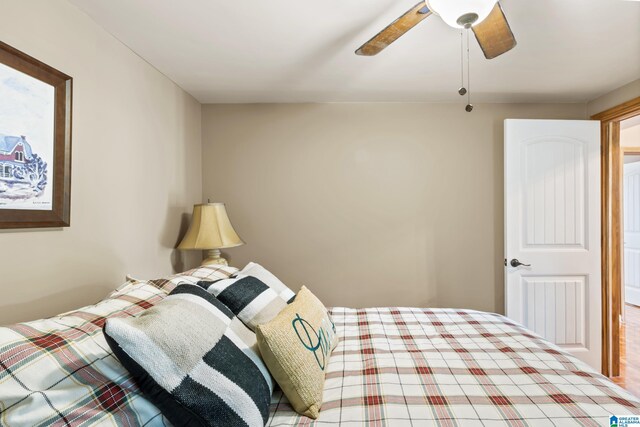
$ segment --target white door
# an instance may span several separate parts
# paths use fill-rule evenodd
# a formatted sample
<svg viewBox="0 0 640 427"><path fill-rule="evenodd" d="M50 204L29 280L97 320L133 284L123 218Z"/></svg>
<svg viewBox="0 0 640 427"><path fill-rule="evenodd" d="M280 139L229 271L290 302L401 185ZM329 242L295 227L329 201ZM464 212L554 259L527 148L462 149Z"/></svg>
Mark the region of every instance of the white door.
<svg viewBox="0 0 640 427"><path fill-rule="evenodd" d="M506 315L578 357L600 372L601 368L601 332L600 161L600 123L594 121L535 120L505 120L505 293ZM529 266L517 265L516 259Z"/></svg>
<svg viewBox="0 0 640 427"><path fill-rule="evenodd" d="M623 197L624 209L624 266L625 302L636 305L640 305L640 162L624 164L624 193Z"/></svg>

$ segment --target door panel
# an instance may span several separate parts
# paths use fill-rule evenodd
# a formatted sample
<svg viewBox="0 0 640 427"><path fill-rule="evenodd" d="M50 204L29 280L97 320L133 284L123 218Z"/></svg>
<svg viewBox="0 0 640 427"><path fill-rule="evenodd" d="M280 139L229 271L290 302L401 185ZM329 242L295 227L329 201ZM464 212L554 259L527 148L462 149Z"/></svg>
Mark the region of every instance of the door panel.
<svg viewBox="0 0 640 427"><path fill-rule="evenodd" d="M586 290L586 276L542 276L538 277L522 277L523 292L524 324L538 334L559 345L583 347L586 345L586 323L584 306Z"/></svg>
<svg viewBox="0 0 640 427"><path fill-rule="evenodd" d="M601 351L600 188L600 124L593 121L533 120L505 120L505 260L517 259L532 266L512 267L508 262L505 271L505 296L507 316L519 322L548 340L555 343L600 370Z"/></svg>
<svg viewBox="0 0 640 427"><path fill-rule="evenodd" d="M584 216L586 211L580 207L584 206L585 177L584 172L585 154L583 144L575 140L556 138L541 138L524 142L520 161L524 163L525 179L522 190L526 193L522 199L526 234L524 246L530 248L569 248L584 247L585 225Z"/></svg>

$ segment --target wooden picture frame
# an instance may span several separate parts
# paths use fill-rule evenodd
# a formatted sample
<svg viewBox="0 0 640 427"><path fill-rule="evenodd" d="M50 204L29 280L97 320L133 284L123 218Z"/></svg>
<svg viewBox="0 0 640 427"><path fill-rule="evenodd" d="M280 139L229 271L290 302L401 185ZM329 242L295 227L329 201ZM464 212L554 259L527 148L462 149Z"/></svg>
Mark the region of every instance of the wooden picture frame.
<svg viewBox="0 0 640 427"><path fill-rule="evenodd" d="M0 229L52 227L66 227L70 225L71 145L72 99L72 78L48 65L0 41Z"/></svg>

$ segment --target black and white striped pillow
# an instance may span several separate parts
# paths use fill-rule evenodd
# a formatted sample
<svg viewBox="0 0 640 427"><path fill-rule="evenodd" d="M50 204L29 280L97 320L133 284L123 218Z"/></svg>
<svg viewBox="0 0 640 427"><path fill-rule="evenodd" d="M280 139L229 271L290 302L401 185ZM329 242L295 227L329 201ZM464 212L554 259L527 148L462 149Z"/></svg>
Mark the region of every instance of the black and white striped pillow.
<svg viewBox="0 0 640 427"><path fill-rule="evenodd" d="M272 289L284 300L288 303L292 302L296 294L272 273L258 263L250 262L237 274L255 277L264 283Z"/></svg>
<svg viewBox="0 0 640 427"><path fill-rule="evenodd" d="M214 282L202 281L197 283L214 295L224 304L250 329L254 332L257 325L268 322L277 316L283 308L287 306L287 301L283 300L274 290L258 279L251 276L238 275L234 278L219 280Z"/></svg>
<svg viewBox="0 0 640 427"><path fill-rule="evenodd" d="M267 323L276 317L295 297L294 292L272 274L261 266L250 262L244 269L231 278L215 281L202 281L197 283L215 296L254 332L257 325Z"/></svg>
<svg viewBox="0 0 640 427"><path fill-rule="evenodd" d="M134 318L113 318L107 320L104 330L107 341L116 356L131 373L145 394L175 426L192 425L215 426L264 426L268 419L270 399L273 389L273 381L259 355L255 336L224 304L200 287L184 283L175 288L163 301Z"/></svg>

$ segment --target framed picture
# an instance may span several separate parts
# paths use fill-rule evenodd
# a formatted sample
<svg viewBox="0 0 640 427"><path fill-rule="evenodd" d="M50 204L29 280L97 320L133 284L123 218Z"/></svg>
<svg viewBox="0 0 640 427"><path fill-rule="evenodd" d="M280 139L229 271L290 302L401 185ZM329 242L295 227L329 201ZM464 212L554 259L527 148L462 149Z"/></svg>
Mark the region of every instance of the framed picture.
<svg viewBox="0 0 640 427"><path fill-rule="evenodd" d="M66 227L70 225L71 141L72 78L67 75L0 41L0 228Z"/></svg>

